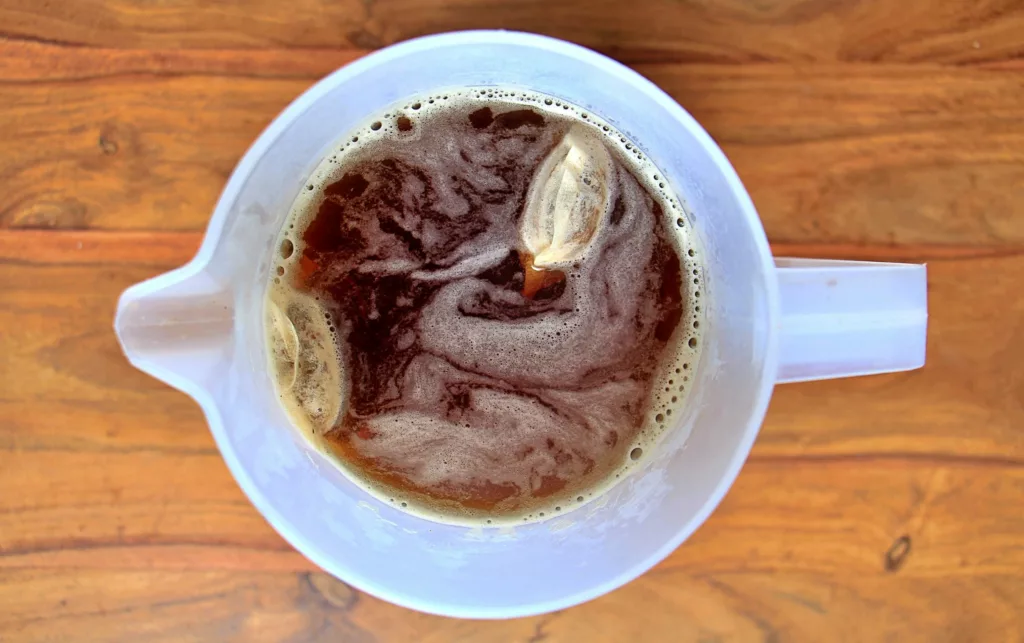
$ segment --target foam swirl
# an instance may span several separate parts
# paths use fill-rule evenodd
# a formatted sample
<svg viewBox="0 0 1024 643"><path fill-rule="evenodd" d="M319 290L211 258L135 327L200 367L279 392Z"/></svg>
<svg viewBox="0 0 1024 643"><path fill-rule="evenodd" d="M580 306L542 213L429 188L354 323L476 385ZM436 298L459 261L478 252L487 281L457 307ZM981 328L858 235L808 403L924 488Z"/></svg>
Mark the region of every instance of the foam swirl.
<svg viewBox="0 0 1024 643"><path fill-rule="evenodd" d="M554 495L574 494L597 483L618 467L648 414L655 375L684 312L681 259L666 227L662 206L607 147L599 128L537 109L464 101L425 118L404 122L379 144L355 148L297 215L296 256L288 261L283 286L271 290L268 314L274 337L279 390L326 438L342 461L391 493L472 515L523 514ZM334 343L329 357L322 347L328 334Z"/></svg>

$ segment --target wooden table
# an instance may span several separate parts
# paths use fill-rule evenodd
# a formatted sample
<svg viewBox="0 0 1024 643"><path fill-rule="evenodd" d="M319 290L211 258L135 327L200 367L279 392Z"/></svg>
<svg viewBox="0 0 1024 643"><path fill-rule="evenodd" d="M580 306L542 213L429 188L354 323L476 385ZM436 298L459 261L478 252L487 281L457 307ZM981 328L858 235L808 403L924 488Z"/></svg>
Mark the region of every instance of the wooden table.
<svg viewBox="0 0 1024 643"><path fill-rule="evenodd" d="M523 0L256 0L252 2L108 0L0 0L0 350L0 641L842 641L1024 641L1024 4L1017 0L637 0L630 2ZM221 459L194 402L127 365L111 330L116 297L125 287L183 263L193 255L219 191L248 144L285 105L321 76L373 48L433 31L496 26L542 32L582 43L621 59L662 86L702 122L726 151L749 188L777 254L929 262L931 314L927 366L918 372L779 387L749 462L720 508L692 539L644 577L592 603L545 616L502 622L459 621L414 613L361 594L316 569L278 537L243 497Z"/></svg>

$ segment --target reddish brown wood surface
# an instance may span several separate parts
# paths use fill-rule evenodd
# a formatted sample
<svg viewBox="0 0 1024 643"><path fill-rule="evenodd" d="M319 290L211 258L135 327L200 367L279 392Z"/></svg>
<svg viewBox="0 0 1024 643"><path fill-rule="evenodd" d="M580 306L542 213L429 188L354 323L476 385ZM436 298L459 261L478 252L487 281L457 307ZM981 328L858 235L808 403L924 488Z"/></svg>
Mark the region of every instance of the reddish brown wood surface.
<svg viewBox="0 0 1024 643"><path fill-rule="evenodd" d="M285 48L296 49L377 48L397 41L441 31L496 27L536 32L571 40L630 61L661 60L684 62L832 62L836 61L964 63L1012 59L1024 52L1020 36L1024 15L1018 0L924 0L843 2L839 0L776 0L753 2L746 0L648 0L643 2L515 0L336 0L250 1L182 0L171 3L151 3L134 0L83 0L73 3L5 0L0 12L4 35L21 39L67 44L139 49L162 48Z"/></svg>
<svg viewBox="0 0 1024 643"><path fill-rule="evenodd" d="M1024 641L1024 70L1024 2L802 0L694 2L337 1L249 2L94 0L71 3L0 0L0 349L0 641L866 641ZM753 196L777 254L929 262L930 322L927 366L918 372L779 387L749 462L719 510L695 536L650 573L606 597L552 615L503 622L460 621L414 613L364 595L318 571L275 534L237 490L193 402L126 364L111 330L116 298L125 287L189 260L224 182L251 140L288 102L325 73L382 44L441 30L485 26L529 29L570 39L618 56L666 89L721 142Z"/></svg>

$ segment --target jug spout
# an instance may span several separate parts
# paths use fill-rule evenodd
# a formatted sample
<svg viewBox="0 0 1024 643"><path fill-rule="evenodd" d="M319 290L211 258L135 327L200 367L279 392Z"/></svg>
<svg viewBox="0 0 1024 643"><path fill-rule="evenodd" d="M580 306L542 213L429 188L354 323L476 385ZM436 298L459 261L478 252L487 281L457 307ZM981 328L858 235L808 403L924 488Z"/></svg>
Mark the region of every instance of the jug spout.
<svg viewBox="0 0 1024 643"><path fill-rule="evenodd" d="M210 388L213 379L222 369L230 354L232 343L234 302L232 291L203 271L187 265L179 269L130 287L120 297L114 324L116 333L125 355L135 367L195 397Z"/></svg>

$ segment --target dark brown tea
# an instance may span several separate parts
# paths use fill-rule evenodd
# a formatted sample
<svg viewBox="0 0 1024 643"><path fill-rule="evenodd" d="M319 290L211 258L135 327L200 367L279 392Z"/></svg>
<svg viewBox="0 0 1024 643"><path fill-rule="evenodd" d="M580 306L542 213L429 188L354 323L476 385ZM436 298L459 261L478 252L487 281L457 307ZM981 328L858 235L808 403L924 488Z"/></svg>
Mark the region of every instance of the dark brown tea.
<svg viewBox="0 0 1024 643"><path fill-rule="evenodd" d="M460 524L496 524L536 520L570 510L604 491L642 459L680 412L700 349L700 258L681 207L655 168L632 143L594 115L545 95L489 88L459 90L406 100L353 132L323 161L294 203L281 238L267 298L268 341L278 392L292 421L351 477L380 499L431 519Z"/></svg>

